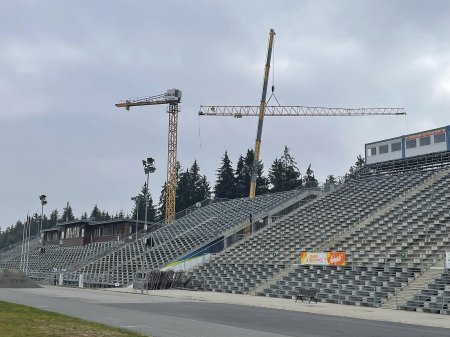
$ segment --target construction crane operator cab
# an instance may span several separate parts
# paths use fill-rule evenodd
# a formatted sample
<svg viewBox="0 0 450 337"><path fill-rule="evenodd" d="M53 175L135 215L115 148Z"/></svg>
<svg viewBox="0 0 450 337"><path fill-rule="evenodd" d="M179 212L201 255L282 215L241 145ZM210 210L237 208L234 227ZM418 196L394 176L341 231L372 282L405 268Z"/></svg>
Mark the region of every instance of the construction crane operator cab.
<svg viewBox="0 0 450 337"><path fill-rule="evenodd" d="M168 89L165 95L165 100L166 98L167 103L180 103L181 101L182 94L181 90L177 89Z"/></svg>

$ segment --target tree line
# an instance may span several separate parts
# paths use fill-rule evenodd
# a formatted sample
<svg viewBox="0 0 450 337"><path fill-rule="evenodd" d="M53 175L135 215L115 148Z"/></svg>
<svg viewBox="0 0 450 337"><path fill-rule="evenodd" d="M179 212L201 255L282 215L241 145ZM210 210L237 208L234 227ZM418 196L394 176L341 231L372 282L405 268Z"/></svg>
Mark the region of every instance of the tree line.
<svg viewBox="0 0 450 337"><path fill-rule="evenodd" d="M212 197L219 199L231 199L245 197L249 194L253 165L254 153L252 149L248 149L245 155L239 155L234 168L226 150L221 159L220 167L216 170L214 187L211 186L206 176L201 173L199 163L195 160L191 167L184 169L177 163L176 211L180 212L197 203ZM256 176L256 195L286 191L303 186L312 187L319 185L310 163L302 176L295 159L291 156L289 147L285 146L281 155L273 160L267 175L264 175L264 166L261 160L257 163ZM135 199L135 204L130 213L126 213L122 210L116 214L111 214L95 205L90 213L85 212L78 218L74 216L71 206L67 205L60 214L57 209L53 210L48 217L44 215L42 222L42 229L51 228L59 222L82 220L104 221L122 218L145 220L145 192L148 188L144 185ZM164 221L165 217L165 196L165 183L161 190L158 204L155 204L149 190L147 217L148 222ZM22 239L23 222L19 220L13 225L0 232L0 248L8 246ZM364 158L359 154L356 162L345 175L344 179L354 178L364 162ZM36 213L31 216L31 235L36 234L41 215ZM337 183L337 179L332 175L328 175L326 183Z"/></svg>

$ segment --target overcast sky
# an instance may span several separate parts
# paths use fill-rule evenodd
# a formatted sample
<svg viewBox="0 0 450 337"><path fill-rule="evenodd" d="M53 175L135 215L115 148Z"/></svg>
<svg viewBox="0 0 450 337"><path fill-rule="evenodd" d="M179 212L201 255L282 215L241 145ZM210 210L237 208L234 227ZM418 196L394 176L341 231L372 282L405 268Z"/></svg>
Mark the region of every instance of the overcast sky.
<svg viewBox="0 0 450 337"><path fill-rule="evenodd" d="M48 198L47 213L56 208L61 210L69 200L76 216L92 210L94 204L113 213L132 209L130 197L138 193L145 180L141 160L148 156L155 157L157 171L151 177L150 188L154 199L158 199L166 174L168 117L164 106L118 109L113 105L122 98L162 94L169 88L178 88L184 92L179 120L178 159L185 169L197 159L203 172L214 186L215 172L226 149L234 165L238 156L254 146L257 118L197 117L199 105L259 105L269 29L276 31L274 57L276 95L281 104L342 107L405 107L408 117L315 117L267 117L264 124L261 158L267 171L274 158L281 156L284 145L289 147L303 174L310 162L318 180L323 181L328 174L343 175L368 142L450 124L450 1L197 1L35 1L3 0L0 13L0 187L0 226L4 228L34 212L40 212L39 194L46 194Z"/></svg>

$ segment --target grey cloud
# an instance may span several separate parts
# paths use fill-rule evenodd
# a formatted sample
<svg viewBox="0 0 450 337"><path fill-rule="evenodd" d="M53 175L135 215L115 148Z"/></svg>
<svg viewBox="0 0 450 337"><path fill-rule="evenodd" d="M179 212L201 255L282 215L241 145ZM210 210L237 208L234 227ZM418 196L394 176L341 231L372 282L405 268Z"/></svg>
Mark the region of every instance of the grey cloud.
<svg viewBox="0 0 450 337"><path fill-rule="evenodd" d="M111 211L128 210L132 207L130 197L138 192L145 179L139 160L149 155L156 158L157 170L151 180L153 198L157 199L165 177L167 141L167 116L164 106L135 108L128 112L114 107L116 100L132 96L156 95L172 87L179 87L184 94L179 123L179 159L184 167L191 165L195 158L213 183L221 157L227 149L234 164L239 154L254 146L257 119L197 118L199 104L259 104L269 28L276 29L275 54L275 80L277 96L283 104L338 106L405 106L409 113L406 124L403 117L265 119L261 157L267 170L273 158L280 155L284 144L289 146L303 173L310 162L321 180L328 174L342 175L362 151L363 143L449 123L448 116L450 86L449 5L446 1L303 1L299 2L285 1L169 1L94 1L11 1L3 5L0 15L0 137L2 190L0 226L5 227L30 212L39 210L38 194L46 193L49 200L48 209L61 208L70 200L77 215L91 210L94 204Z"/></svg>

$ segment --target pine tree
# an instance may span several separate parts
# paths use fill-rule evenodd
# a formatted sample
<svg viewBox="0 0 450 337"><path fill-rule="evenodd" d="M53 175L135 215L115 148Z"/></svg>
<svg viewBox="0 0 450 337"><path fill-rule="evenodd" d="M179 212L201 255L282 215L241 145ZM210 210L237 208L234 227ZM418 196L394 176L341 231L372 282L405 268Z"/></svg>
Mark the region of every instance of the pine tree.
<svg viewBox="0 0 450 337"><path fill-rule="evenodd" d="M138 206L134 205L134 207L132 211L132 218L135 219L138 212L140 222L141 221L145 221L145 202L146 184L145 182L141 190L141 193L137 196L138 198L137 202ZM147 220L148 222L152 222L156 221L156 212L151 195L149 194L148 200L147 215ZM120 218L123 218L123 212L122 210L119 214Z"/></svg>
<svg viewBox="0 0 450 337"><path fill-rule="evenodd" d="M167 183L165 182L161 189L159 201L158 206L158 218L161 222L162 221L165 219L166 209L166 187ZM135 219L135 212L133 212L133 216Z"/></svg>
<svg viewBox="0 0 450 337"><path fill-rule="evenodd" d="M252 149L248 149L245 157L240 156L237 164L235 181L236 183L236 197L246 197L249 195L253 166L254 153ZM261 161L258 161L256 169L257 170L256 187L256 195L266 194L269 190L268 184L268 179L263 175L263 171L264 167Z"/></svg>
<svg viewBox="0 0 450 337"><path fill-rule="evenodd" d="M90 219L94 221L101 221L101 217L102 215L100 210L97 205L96 203L90 215Z"/></svg>
<svg viewBox="0 0 450 337"><path fill-rule="evenodd" d="M231 165L231 162L226 151L222 159L221 167L217 171L216 177L217 177L214 189L215 198L224 198L231 199L235 198L235 182L233 169Z"/></svg>
<svg viewBox="0 0 450 337"><path fill-rule="evenodd" d="M196 160L195 160L189 171L190 179L191 197L189 206L193 205L198 202L202 201L211 197L211 192L209 183L206 176L200 174L200 168Z"/></svg>
<svg viewBox="0 0 450 337"><path fill-rule="evenodd" d="M318 186L318 182L314 175L314 171L311 168L311 163L308 167L308 170L307 168L306 173L303 179L304 183L304 186L307 188L316 187Z"/></svg>
<svg viewBox="0 0 450 337"><path fill-rule="evenodd" d="M344 180L352 179L356 178L357 175L359 170L364 166L365 162L364 156L363 158L361 154L359 154L356 159L356 161L354 165L350 167L348 173L347 172L344 176Z"/></svg>
<svg viewBox="0 0 450 337"><path fill-rule="evenodd" d="M359 170L364 166L365 162L364 156L363 158L361 154L360 153L357 157L356 164L355 162L355 167L358 171Z"/></svg>
<svg viewBox="0 0 450 337"><path fill-rule="evenodd" d="M57 224L59 217L59 213L57 209L56 209L52 211L50 215L49 225L49 229L51 227L53 227Z"/></svg>
<svg viewBox="0 0 450 337"><path fill-rule="evenodd" d="M271 192L278 192L285 191L285 184L286 186L285 178L285 174L281 160L277 158L275 158L269 170L268 178L271 186Z"/></svg>
<svg viewBox="0 0 450 337"><path fill-rule="evenodd" d="M63 222L67 221L71 221L75 220L75 218L73 214L73 211L70 205L67 205L63 210L63 214L61 216L61 221Z"/></svg>
<svg viewBox="0 0 450 337"><path fill-rule="evenodd" d="M191 197L193 190L191 190L192 185L190 177L189 169L185 169L187 170L181 173L179 181L177 185L176 200L176 209L177 213L185 209L191 205Z"/></svg>
<svg viewBox="0 0 450 337"><path fill-rule="evenodd" d="M211 194L209 184L206 177L200 174L200 168L196 159L190 169L185 171L180 174L180 178L177 187L177 202L176 206L177 212L179 212L185 209L194 205L198 202L210 198Z"/></svg>
<svg viewBox="0 0 450 337"><path fill-rule="evenodd" d="M235 175L235 197L239 197L237 198L248 196L249 192L249 188L251 179L251 172L245 161L244 156L240 155L237 162L236 166Z"/></svg>
<svg viewBox="0 0 450 337"><path fill-rule="evenodd" d="M256 195L268 194L269 190L269 183L267 178L263 174L264 166L261 160L258 160L256 167ZM254 153L253 149L248 149L247 153L244 161L248 167L248 171L250 176L250 180L248 186L247 195L249 194L250 188L251 178L253 169Z"/></svg>
<svg viewBox="0 0 450 337"><path fill-rule="evenodd" d="M273 163L269 171L269 181L272 186L271 191L276 192L291 190L298 187L302 185L301 175L299 170L295 161L291 156L289 152L289 148L285 146L283 154L280 159L276 158Z"/></svg>
<svg viewBox="0 0 450 337"><path fill-rule="evenodd" d="M336 177L335 179L334 175L328 175L325 182L327 184L336 184Z"/></svg>

